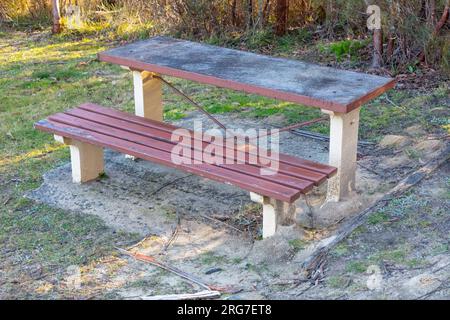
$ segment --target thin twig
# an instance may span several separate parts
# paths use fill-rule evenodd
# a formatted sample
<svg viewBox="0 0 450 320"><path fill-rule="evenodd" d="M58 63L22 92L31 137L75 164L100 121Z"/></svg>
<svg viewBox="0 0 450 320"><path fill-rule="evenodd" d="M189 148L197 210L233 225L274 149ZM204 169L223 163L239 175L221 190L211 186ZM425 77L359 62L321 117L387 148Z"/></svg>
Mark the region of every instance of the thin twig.
<svg viewBox="0 0 450 320"><path fill-rule="evenodd" d="M450 134L443 134L445 135L437 136L431 136L427 137L427 140L445 140L450 138Z"/></svg>
<svg viewBox="0 0 450 320"><path fill-rule="evenodd" d="M221 293L219 291L207 290L206 290L194 293L173 294L163 295L148 296L138 297L142 300L188 300L209 299L215 299L220 297Z"/></svg>
<svg viewBox="0 0 450 320"><path fill-rule="evenodd" d="M387 102L388 101L390 104L406 113L408 111L405 108L401 107L395 103L390 99L389 98L387 94L385 94L385 98Z"/></svg>
<svg viewBox="0 0 450 320"><path fill-rule="evenodd" d="M175 240L177 238L180 226L181 220L178 210L177 212L177 220L176 225L173 231L171 236L168 241L164 245L162 250L160 251L162 252L166 252L168 248Z"/></svg>
<svg viewBox="0 0 450 320"><path fill-rule="evenodd" d="M358 165L364 169L372 173L381 177L384 177L385 175L378 172L373 169L370 168L364 165L359 162L357 162Z"/></svg>
<svg viewBox="0 0 450 320"><path fill-rule="evenodd" d="M314 284L310 284L308 287L297 294L296 295L297 297L302 295L310 289L315 286Z"/></svg>
<svg viewBox="0 0 450 320"><path fill-rule="evenodd" d="M115 248L121 252L121 253L132 257L137 260L152 264L153 265L159 267L193 283L198 285L203 288L207 290L211 290L211 286L205 284L202 280L179 269L165 264L151 256L149 256L137 253L134 253L118 247Z"/></svg>
<svg viewBox="0 0 450 320"><path fill-rule="evenodd" d="M224 225L240 233L243 233L244 231L237 228L225 222L215 218L207 216L208 215L201 214L201 216L205 218L213 221Z"/></svg>
<svg viewBox="0 0 450 320"><path fill-rule="evenodd" d="M305 130L298 129L294 129L289 131L291 133L295 135L309 138L326 142L329 141L329 136L328 136L318 133ZM369 141L359 140L358 141L358 145L362 147L375 145L375 143ZM276 126L273 127L280 128L282 127Z"/></svg>
<svg viewBox="0 0 450 320"><path fill-rule="evenodd" d="M9 197L3 202L3 206L7 205L8 202L9 204L9 202L12 198L13 197Z"/></svg>
<svg viewBox="0 0 450 320"><path fill-rule="evenodd" d="M200 279L193 275L187 273L175 267L166 264L162 262L151 256L146 255L138 253L134 253L124 249L118 247L114 247L123 254L130 256L139 261L145 262L153 265L163 269L177 275L182 278L200 286L201 287L207 290L213 291L217 291L227 293L232 293L236 292L236 289L228 286L224 287L212 285L209 285L205 283Z"/></svg>
<svg viewBox="0 0 450 320"><path fill-rule="evenodd" d="M181 177L175 179L163 185L151 193L150 192L150 196L157 194L158 192L167 187L174 184L179 181L183 179L187 178L193 175L194 174L188 174L188 175Z"/></svg>
<svg viewBox="0 0 450 320"><path fill-rule="evenodd" d="M127 248L128 251L133 249L139 246L144 242L154 236L155 235L150 235L143 238L143 239L132 245L128 247Z"/></svg>

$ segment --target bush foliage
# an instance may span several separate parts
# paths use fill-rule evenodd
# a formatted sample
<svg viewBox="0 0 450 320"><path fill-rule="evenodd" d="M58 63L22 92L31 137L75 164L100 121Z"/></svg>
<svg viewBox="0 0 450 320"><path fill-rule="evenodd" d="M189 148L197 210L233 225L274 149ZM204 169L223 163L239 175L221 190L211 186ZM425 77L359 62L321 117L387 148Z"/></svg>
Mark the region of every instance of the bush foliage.
<svg viewBox="0 0 450 320"><path fill-rule="evenodd" d="M85 32L103 33L108 32L119 38L128 39L146 37L153 34L167 33L175 36L202 40L206 39L219 44L232 45L245 38L264 44L273 40L272 30L276 21L275 9L277 0L60 0L63 16L68 5L77 5L81 7ZM425 54L426 63L436 66L442 66L448 70L449 62L449 28L447 22L436 37L433 32L449 0L381 0L377 1L361 0L290 0L288 10L288 32L298 32L299 29L316 38L335 41L348 39L366 40L370 35L366 23L367 18L366 9L369 4L375 3L381 7L383 36L385 47L385 61L392 69L417 63L420 53ZM51 0L1 0L0 5L0 21L17 26L25 25L44 26L51 24ZM344 53L355 50L353 47L335 47L337 58Z"/></svg>

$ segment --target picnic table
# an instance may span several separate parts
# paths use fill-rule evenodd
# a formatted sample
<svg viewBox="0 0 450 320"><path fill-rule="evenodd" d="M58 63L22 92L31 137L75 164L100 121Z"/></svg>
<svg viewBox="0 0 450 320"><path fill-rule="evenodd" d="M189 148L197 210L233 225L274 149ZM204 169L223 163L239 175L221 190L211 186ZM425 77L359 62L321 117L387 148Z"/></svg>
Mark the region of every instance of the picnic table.
<svg viewBox="0 0 450 320"><path fill-rule="evenodd" d="M120 65L133 71L136 115L156 120L162 121L162 105L161 80L151 75L165 75L236 90L319 108L325 113L330 115L329 165L338 168L337 174L328 181L328 199L338 201L355 189L355 178L360 106L395 86L395 79L327 67L295 60L274 57L166 37L159 36L102 52L98 56L100 60Z"/></svg>
<svg viewBox="0 0 450 320"><path fill-rule="evenodd" d="M263 204L263 237L274 236L278 225L291 220L296 211L295 203L315 187L327 182L327 201L338 201L350 195L355 188L356 161L360 107L365 103L396 85L394 79L330 68L300 61L273 57L165 37L156 37L99 53L99 60L116 64L133 71L135 115L130 114L88 103L62 113L58 113L36 123L34 127L54 134L56 140L70 146L73 181L81 183L96 179L103 170L103 148L109 148L132 156L179 169L250 191L251 200ZM162 84L171 85L164 76L170 76L292 102L320 109L330 117L330 128L329 164L323 164L289 155L271 152L272 156L276 155L277 170L271 170L270 175L263 174L261 170L267 169L265 152L259 155L256 162L247 161L255 155L255 146L247 143L230 146L199 138L191 131L183 129L188 139L189 160L195 164L175 163L172 157L175 144L172 138L179 128L163 122ZM195 152L211 145L224 153L243 154L245 161L240 163L194 163L199 160ZM212 120L223 126L220 122L200 107ZM221 155L220 160L226 159Z"/></svg>

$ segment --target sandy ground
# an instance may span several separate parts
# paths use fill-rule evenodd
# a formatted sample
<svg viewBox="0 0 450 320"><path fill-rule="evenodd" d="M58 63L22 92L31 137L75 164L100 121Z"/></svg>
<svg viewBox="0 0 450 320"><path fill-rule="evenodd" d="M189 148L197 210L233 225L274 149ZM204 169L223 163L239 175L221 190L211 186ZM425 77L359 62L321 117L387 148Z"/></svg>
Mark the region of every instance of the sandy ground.
<svg viewBox="0 0 450 320"><path fill-rule="evenodd" d="M264 240L256 240L261 220L259 206L251 203L247 192L231 186L225 185L139 160L133 161L113 152L106 152L106 177L83 185L71 184L69 163L46 173L42 187L27 194L32 199L61 208L101 217L107 225L117 230L138 233L144 239L130 251L152 256L168 264L201 278L204 282L230 289L221 297L231 299L248 299L397 298L418 298L422 297L449 298L448 283L450 257L448 251L449 210L448 187L448 165L428 181L422 183L414 193L416 198L429 198L428 190L440 190L444 194L433 195L432 212L445 210L429 223L443 229L433 245L442 245L442 250L434 254L426 245L420 246L420 262L411 267L404 265L412 253L410 248L395 261L372 258L377 251L386 249L383 238L388 232L392 247L397 248L396 235L401 235L404 242L408 237L401 219L414 219L405 215L393 225L377 224L345 242L339 252L331 255L324 276L312 283L306 278L300 265L320 242L328 241L343 219L362 210L380 197L408 172L435 156L444 144L440 141L417 141L413 135L384 141L381 148L362 149L358 170L358 190L353 199L332 209L325 214L319 210L314 211L314 229L304 227L305 217L298 217L298 224L283 227L277 236ZM110 256L88 266L73 266L59 289L67 297L98 297L135 299L158 294L182 293L200 291L199 287L154 266L123 256ZM328 151L326 143L283 133L280 148L283 152L326 163ZM221 117L221 121L245 128L256 124L232 117ZM192 118L185 119L177 124L189 127L194 119L202 119L201 115L194 113ZM312 196L318 207L323 199L323 189ZM423 241L428 237L418 231L411 241ZM416 151L414 158L404 152L406 146ZM39 287L46 289L44 281Z"/></svg>

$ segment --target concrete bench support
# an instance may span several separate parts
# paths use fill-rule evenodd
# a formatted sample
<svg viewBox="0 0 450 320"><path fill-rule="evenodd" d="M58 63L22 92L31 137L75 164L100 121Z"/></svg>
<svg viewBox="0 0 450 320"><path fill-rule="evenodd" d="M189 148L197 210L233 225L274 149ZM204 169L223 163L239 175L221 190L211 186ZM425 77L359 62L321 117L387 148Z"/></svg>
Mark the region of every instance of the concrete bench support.
<svg viewBox="0 0 450 320"><path fill-rule="evenodd" d="M348 113L340 113L324 110L321 111L330 115L330 136L329 159L329 165L336 167L338 169L337 174L328 180L328 184L327 199L333 201L339 201L349 195L355 188L355 178L357 162L357 152L358 132L360 107Z"/></svg>
<svg viewBox="0 0 450 320"><path fill-rule="evenodd" d="M133 71L134 90L135 106L135 115L158 121L163 121L162 87L162 82L158 79L153 77L153 73L145 71Z"/></svg>
<svg viewBox="0 0 450 320"><path fill-rule="evenodd" d="M283 225L293 221L295 213L295 208L294 204L290 204L282 201L269 198L269 197L250 192L250 196L252 201L259 203L263 205L263 225L262 230L263 238L267 238L273 236L276 232L279 225Z"/></svg>
<svg viewBox="0 0 450 320"><path fill-rule="evenodd" d="M55 140L70 146L71 163L72 171L72 178L74 183L81 183L96 179L100 174L104 172L104 159L103 148L86 143L70 139L55 135Z"/></svg>

